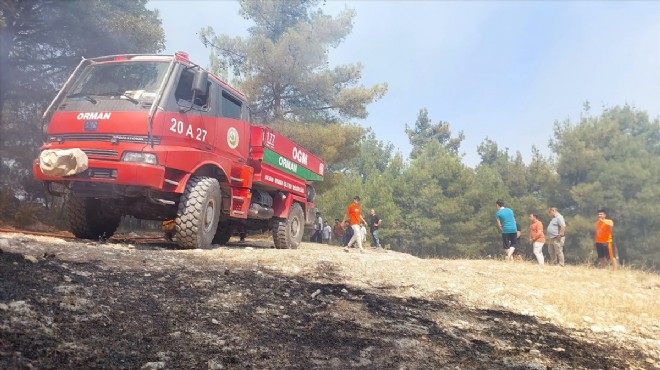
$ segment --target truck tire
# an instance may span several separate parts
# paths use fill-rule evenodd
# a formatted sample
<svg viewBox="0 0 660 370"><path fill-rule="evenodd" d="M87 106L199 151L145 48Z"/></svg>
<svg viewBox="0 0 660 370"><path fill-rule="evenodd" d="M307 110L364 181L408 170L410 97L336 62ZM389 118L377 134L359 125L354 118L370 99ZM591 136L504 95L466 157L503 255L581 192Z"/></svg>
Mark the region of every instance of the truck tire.
<svg viewBox="0 0 660 370"><path fill-rule="evenodd" d="M121 215L112 209L108 202L92 198L84 198L68 197L66 204L65 210L68 221L69 228L76 238L97 240L110 238L116 231L121 220Z"/></svg>
<svg viewBox="0 0 660 370"><path fill-rule="evenodd" d="M212 242L214 244L222 245L226 245L232 236L233 228L230 222L221 222L219 224Z"/></svg>
<svg viewBox="0 0 660 370"><path fill-rule="evenodd" d="M188 249L199 248L206 248L210 246L217 230L221 209L221 192L219 182L214 178L202 176L195 176L189 180L179 202L175 223L174 240L180 247Z"/></svg>
<svg viewBox="0 0 660 370"><path fill-rule="evenodd" d="M273 238L276 249L297 249L302 240L304 231L304 214L302 208L298 203L294 203L289 212L289 216L285 219L278 218L273 221Z"/></svg>

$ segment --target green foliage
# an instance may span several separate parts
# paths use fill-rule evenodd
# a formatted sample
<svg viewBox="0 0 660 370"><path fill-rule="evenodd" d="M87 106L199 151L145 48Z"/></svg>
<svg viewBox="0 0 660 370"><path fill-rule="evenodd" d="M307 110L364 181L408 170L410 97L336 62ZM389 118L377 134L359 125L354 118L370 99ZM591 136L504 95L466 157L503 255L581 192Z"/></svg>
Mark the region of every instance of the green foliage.
<svg viewBox="0 0 660 370"><path fill-rule="evenodd" d="M532 150L532 159L530 163L526 168L528 192L540 200L545 200L561 198L559 191L560 180L555 171L553 162L550 159L543 157L537 148L533 145Z"/></svg>
<svg viewBox="0 0 660 370"><path fill-rule="evenodd" d="M318 1L302 0L288 0L260 1L240 0L241 8L240 15L255 22L255 26L249 30L251 34L263 34L269 39L277 41L287 31L302 22L306 22L310 21L310 16L308 8L318 3Z"/></svg>
<svg viewBox="0 0 660 370"><path fill-rule="evenodd" d="M395 201L401 210L404 226L412 235L412 240L408 241L411 250L415 250L418 254L430 256L470 255L470 236L477 226L469 220L473 212L465 196L474 181L474 176L472 170L463 165L460 158L436 141L430 141L402 176L406 179Z"/></svg>
<svg viewBox="0 0 660 370"><path fill-rule="evenodd" d="M592 215L587 216L577 215L567 220L567 232L566 242L564 250L566 261L570 263L591 262L597 258L596 252L594 247L595 223L596 217ZM570 221L570 230L568 229Z"/></svg>
<svg viewBox="0 0 660 370"><path fill-rule="evenodd" d="M357 170L366 180L370 175L379 176L383 174L388 168L393 155L394 147L391 143L385 143L377 139L374 132L370 129L368 129L363 139L359 142L360 146L358 151L354 152L360 154L349 159L338 163L337 166L341 168L349 168Z"/></svg>
<svg viewBox="0 0 660 370"><path fill-rule="evenodd" d="M363 195L364 188L359 174L338 174L341 178L339 182L340 186L333 187L317 197L316 204L326 219L329 220L337 218L341 220L344 216L347 207L352 201L354 196L359 196L363 199ZM365 204L369 203L363 200L362 205L364 211Z"/></svg>
<svg viewBox="0 0 660 370"><path fill-rule="evenodd" d="M479 145L477 150L482 160L480 164L481 167L486 166L496 171L502 179L510 195L514 197L519 197L537 190L534 188L530 188L528 169L524 162L520 153L518 152L515 157L510 156L507 147L503 150L499 148L498 144L487 138Z"/></svg>
<svg viewBox="0 0 660 370"><path fill-rule="evenodd" d="M352 24L355 13L352 9L345 9L334 18L324 14L320 9L313 9L319 1L241 1L241 15L255 22L255 26L249 29L250 36L245 38L216 35L211 26L200 31L201 41L215 50L216 54L210 61L215 73L231 68L238 80L238 87L249 97L253 110L253 117L257 122L268 123L277 120L308 122L334 123L354 118L367 118L366 106L382 97L387 90L387 84L379 84L369 87L359 85L362 68L360 64L342 65L331 69L328 64L328 49L338 46L352 30Z"/></svg>
<svg viewBox="0 0 660 370"><path fill-rule="evenodd" d="M518 213L516 207L511 204L510 197L503 180L496 170L488 166L478 166L475 171L474 180L471 187L466 190L465 196L468 209L472 209L471 222L478 226L471 236L474 240L473 253L481 256L490 255L495 255L501 252L499 235L495 221L495 200L502 199Z"/></svg>
<svg viewBox="0 0 660 370"><path fill-rule="evenodd" d="M501 253L500 237L495 225L495 200L501 198L513 209L523 232L521 252L525 254L530 247L526 241L529 213L536 213L546 228L550 220L546 210L557 206L567 221L566 259L572 263L590 262L595 258L593 235L597 209L606 207L615 223L614 240L624 263L639 266L657 265L660 261L660 206L660 126L657 119L651 122L646 114L626 106L608 109L599 116L584 115L578 125L567 121L557 125L552 147L556 155L556 162L543 156L534 148L531 162L526 165L518 152L514 157L488 138L477 148L483 161L474 169L465 167L456 153L441 140L426 140L422 133L430 131L430 120L423 110L418 117L418 130L408 130L417 155L407 164L400 155L391 156L390 148L368 133L362 142L360 154L345 164L351 175L338 178L338 185L322 200L323 207L342 213L354 194L362 194L364 210L374 207L386 222L381 231L393 248L422 256L475 257ZM338 198L342 206L335 206Z"/></svg>
<svg viewBox="0 0 660 370"><path fill-rule="evenodd" d="M415 159L426 145L432 141L436 141L447 148L453 154L458 154L461 142L466 138L461 130L456 138L452 138L448 122L440 121L434 125L429 117L427 109L423 107L418 114L417 119L413 128L410 128L406 123L405 130L413 147L410 156L411 159Z"/></svg>
<svg viewBox="0 0 660 370"><path fill-rule="evenodd" d="M658 119L651 121L646 113L625 106L607 109L598 117L585 115L578 124L572 124L568 121L555 125L555 137L551 146L558 156L557 170L569 202L565 206L576 218L595 219L596 209L603 208L609 209L609 216L615 221L614 238L624 262L645 263L651 261L660 262L660 251L657 244L660 226L660 210L657 205L660 198L660 124Z"/></svg>

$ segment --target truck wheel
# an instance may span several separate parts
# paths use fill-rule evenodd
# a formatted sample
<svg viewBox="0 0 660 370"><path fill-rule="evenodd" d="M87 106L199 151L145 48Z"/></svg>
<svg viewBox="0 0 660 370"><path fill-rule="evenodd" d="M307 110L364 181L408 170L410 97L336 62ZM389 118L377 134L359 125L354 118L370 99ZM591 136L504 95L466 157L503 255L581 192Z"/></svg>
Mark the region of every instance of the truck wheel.
<svg viewBox="0 0 660 370"><path fill-rule="evenodd" d="M221 210L221 195L220 186L217 180L213 178L201 176L195 176L190 179L183 194L182 195L178 206L177 217L175 221L174 240L180 247L189 249L196 248L205 248L210 246L217 229Z"/></svg>
<svg viewBox="0 0 660 370"><path fill-rule="evenodd" d="M78 238L98 240L100 238L109 238L114 234L118 227L121 220L121 215L112 209L108 202L92 198L84 198L68 197L65 209L70 231Z"/></svg>
<svg viewBox="0 0 660 370"><path fill-rule="evenodd" d="M212 242L213 244L226 245L230 239L232 235L233 228L230 222L220 222Z"/></svg>
<svg viewBox="0 0 660 370"><path fill-rule="evenodd" d="M302 240L304 229L304 214L302 208L298 203L294 203L291 208L287 219L276 219L273 223L273 236L275 247L279 249L297 249Z"/></svg>

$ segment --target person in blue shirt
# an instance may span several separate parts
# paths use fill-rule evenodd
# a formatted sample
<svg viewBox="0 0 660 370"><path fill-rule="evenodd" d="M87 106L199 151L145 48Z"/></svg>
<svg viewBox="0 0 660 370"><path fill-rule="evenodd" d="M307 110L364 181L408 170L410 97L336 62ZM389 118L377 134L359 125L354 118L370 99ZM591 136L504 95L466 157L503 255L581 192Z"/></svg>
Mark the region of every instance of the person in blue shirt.
<svg viewBox="0 0 660 370"><path fill-rule="evenodd" d="M497 200L496 203L498 210L496 213L497 226L502 235L503 247L506 260L512 260L513 253L518 243L518 231L514 213L511 209L504 206L505 204L503 200Z"/></svg>

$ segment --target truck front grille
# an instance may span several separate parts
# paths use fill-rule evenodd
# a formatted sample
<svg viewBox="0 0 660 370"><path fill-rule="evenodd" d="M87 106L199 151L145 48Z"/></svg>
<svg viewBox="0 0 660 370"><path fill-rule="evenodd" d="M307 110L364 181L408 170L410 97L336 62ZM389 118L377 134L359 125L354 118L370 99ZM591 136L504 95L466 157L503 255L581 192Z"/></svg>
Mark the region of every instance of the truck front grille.
<svg viewBox="0 0 660 370"><path fill-rule="evenodd" d="M94 157L113 158L117 158L118 156L118 151L113 150L91 149L82 149L83 152L89 157Z"/></svg>
<svg viewBox="0 0 660 370"><path fill-rule="evenodd" d="M76 141L91 142L89 141L119 143L119 142L142 143L147 144L149 141L147 136L135 135L109 134L63 134L61 135L51 135L48 137L48 141L61 143L69 141ZM153 137L152 139L154 144L160 144L160 137Z"/></svg>
<svg viewBox="0 0 660 370"><path fill-rule="evenodd" d="M116 176L116 170L104 168L89 168L76 176L76 177L83 178L95 178L114 179Z"/></svg>

